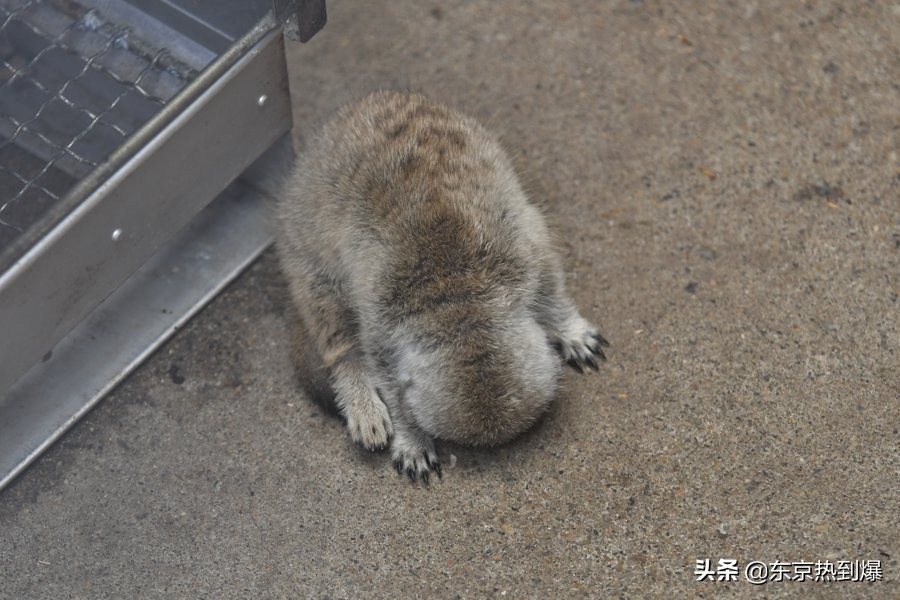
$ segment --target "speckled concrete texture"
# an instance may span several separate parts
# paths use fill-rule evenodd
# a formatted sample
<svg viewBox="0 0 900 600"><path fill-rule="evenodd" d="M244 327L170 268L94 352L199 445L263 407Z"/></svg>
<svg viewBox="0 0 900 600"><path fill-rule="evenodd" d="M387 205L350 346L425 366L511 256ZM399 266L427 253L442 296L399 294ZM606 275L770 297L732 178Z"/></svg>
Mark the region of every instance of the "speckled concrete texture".
<svg viewBox="0 0 900 600"><path fill-rule="evenodd" d="M289 47L299 143L337 105L378 87L418 89L486 121L513 151L530 193L543 203L559 237L575 300L613 343L600 374L567 374L555 408L537 428L509 446L489 451L440 446L446 476L426 489L398 478L385 456L353 448L343 428L304 396L289 358L290 309L274 255L267 254L0 496L0 598L744 598L900 598L900 328L900 53L900 3L888 1L830 2L428 2L331 2L328 27L308 45ZM746 582L742 568L750 561L881 560L882 582ZM741 572L735 582L694 581L696 561L736 558Z"/></svg>

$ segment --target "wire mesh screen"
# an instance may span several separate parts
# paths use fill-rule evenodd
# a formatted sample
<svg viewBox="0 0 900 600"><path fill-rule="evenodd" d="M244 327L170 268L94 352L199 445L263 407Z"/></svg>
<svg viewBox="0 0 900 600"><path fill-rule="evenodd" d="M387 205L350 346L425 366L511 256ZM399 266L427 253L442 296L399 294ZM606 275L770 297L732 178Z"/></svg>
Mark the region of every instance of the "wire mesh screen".
<svg viewBox="0 0 900 600"><path fill-rule="evenodd" d="M197 72L169 56L161 41L146 40L129 26L107 21L102 14L70 0L0 0L0 249L36 223L81 178L99 164L165 105Z"/></svg>

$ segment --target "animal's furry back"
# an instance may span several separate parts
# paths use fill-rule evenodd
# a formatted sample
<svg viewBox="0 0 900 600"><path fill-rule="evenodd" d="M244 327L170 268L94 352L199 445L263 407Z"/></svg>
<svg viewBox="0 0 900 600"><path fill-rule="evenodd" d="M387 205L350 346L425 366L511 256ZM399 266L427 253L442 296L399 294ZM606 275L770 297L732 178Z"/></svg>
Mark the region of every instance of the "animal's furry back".
<svg viewBox="0 0 900 600"><path fill-rule="evenodd" d="M408 440L412 433L474 443L501 443L528 427L544 410L555 392L560 367L552 346L570 362L593 364L592 328L580 318L564 291L561 270L541 214L527 199L500 144L475 121L416 94L378 92L338 111L299 159L280 202L278 243L284 269L304 322L336 387L336 398L356 440L352 406L363 406L362 422L384 402L390 408L383 431L400 422L404 429L394 437ZM380 427L373 427L372 440L382 440Z"/></svg>

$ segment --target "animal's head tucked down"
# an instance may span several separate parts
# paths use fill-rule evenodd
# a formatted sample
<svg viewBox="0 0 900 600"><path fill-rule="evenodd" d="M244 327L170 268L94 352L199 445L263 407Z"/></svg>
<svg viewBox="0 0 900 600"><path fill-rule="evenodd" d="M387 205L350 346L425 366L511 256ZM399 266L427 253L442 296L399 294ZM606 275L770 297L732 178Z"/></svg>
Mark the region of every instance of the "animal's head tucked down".
<svg viewBox="0 0 900 600"><path fill-rule="evenodd" d="M398 347L396 373L402 396L400 400L419 427L432 436L464 444L477 445L495 445L509 441L532 426L548 408L555 395L561 367L543 331L525 309L509 318L473 325L465 307L459 306L458 326L437 336L431 336L419 330L416 335L407 337Z"/></svg>

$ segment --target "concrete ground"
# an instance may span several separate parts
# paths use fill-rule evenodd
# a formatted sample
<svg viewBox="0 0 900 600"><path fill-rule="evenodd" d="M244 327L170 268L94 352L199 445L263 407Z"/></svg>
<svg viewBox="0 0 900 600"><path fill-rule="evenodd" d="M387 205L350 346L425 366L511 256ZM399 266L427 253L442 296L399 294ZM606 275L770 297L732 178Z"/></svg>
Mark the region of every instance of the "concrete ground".
<svg viewBox="0 0 900 600"><path fill-rule="evenodd" d="M356 2L331 2L328 26L309 45L289 47L299 139L335 106L378 86L419 89L478 117L497 131L512 150L532 195L544 203L560 240L574 298L613 343L599 374L566 373L563 392L546 420L519 441L494 451L442 446L445 477L429 487L413 486L393 473L387 456L354 448L340 425L304 397L289 360L286 288L270 251L0 496L0 598L519 598L900 597L900 328L900 120L900 6L895 2L697 2L614 1L506 2ZM882 581L748 583L743 569L750 562L880 560ZM702 560L737 559L738 581L696 581L695 566Z"/></svg>

